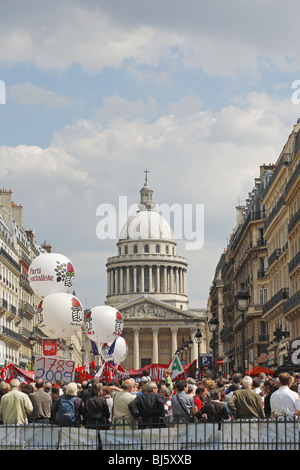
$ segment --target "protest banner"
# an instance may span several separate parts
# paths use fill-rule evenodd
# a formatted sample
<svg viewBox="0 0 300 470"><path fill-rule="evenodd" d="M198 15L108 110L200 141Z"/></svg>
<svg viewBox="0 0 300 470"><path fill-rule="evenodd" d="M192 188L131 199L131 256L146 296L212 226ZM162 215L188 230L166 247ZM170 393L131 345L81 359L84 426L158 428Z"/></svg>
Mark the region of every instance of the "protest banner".
<svg viewBox="0 0 300 470"><path fill-rule="evenodd" d="M73 382L75 378L75 361L71 360L67 360L42 356L35 356L35 380L41 378L46 381L53 382L59 382L62 384Z"/></svg>

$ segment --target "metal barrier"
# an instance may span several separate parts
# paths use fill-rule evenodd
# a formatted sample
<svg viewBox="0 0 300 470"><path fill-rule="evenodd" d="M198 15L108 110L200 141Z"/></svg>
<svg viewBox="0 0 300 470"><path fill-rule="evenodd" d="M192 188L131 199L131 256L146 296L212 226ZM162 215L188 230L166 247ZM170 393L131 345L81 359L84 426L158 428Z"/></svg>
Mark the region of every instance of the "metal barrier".
<svg viewBox="0 0 300 470"><path fill-rule="evenodd" d="M109 426L105 429L89 429L85 427L63 427L52 425L31 424L21 425L0 425L0 450L85 450L124 451L185 451L208 450L300 450L299 428L300 422L297 418L279 417L277 419L224 421L220 423L177 423L172 427L157 427L141 429L132 429L125 423Z"/></svg>

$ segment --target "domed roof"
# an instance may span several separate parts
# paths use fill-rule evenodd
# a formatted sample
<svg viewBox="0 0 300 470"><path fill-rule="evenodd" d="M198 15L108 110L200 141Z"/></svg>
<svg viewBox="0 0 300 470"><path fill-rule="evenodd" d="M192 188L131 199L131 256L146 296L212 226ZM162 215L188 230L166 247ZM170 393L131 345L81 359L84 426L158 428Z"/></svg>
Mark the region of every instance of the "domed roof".
<svg viewBox="0 0 300 470"><path fill-rule="evenodd" d="M130 217L122 229L120 235L119 240L130 240L149 239L174 240L173 232L170 226L166 220L158 213L152 210L142 210L137 212L134 216Z"/></svg>

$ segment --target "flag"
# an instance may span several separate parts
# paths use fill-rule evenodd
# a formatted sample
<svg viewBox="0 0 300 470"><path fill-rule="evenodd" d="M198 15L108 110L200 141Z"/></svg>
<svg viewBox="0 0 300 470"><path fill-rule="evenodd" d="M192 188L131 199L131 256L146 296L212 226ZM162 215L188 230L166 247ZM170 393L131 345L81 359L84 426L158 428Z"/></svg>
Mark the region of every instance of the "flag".
<svg viewBox="0 0 300 470"><path fill-rule="evenodd" d="M102 374L104 369L105 363L103 363L96 374L95 373L95 377L100 378Z"/></svg>
<svg viewBox="0 0 300 470"><path fill-rule="evenodd" d="M178 376L182 374L185 374L184 371L183 367L180 360L179 359L178 355L175 355L171 362L169 367L167 368L170 370L171 374L171 378L174 379Z"/></svg>
<svg viewBox="0 0 300 470"><path fill-rule="evenodd" d="M108 355L113 355L115 347L116 340L114 340L112 344L111 344L109 349L108 351Z"/></svg>
<svg viewBox="0 0 300 470"><path fill-rule="evenodd" d="M94 355L99 355L99 352L97 346L95 342L91 340L91 345L93 352Z"/></svg>
<svg viewBox="0 0 300 470"><path fill-rule="evenodd" d="M85 367L85 373L88 374L90 373L89 362L88 352L87 354L86 352Z"/></svg>

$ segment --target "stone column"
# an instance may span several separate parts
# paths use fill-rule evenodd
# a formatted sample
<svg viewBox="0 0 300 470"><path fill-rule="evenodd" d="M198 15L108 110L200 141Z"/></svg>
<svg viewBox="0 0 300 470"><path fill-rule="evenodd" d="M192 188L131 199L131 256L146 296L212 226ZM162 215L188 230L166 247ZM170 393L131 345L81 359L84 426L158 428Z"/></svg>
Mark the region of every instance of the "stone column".
<svg viewBox="0 0 300 470"><path fill-rule="evenodd" d="M152 362L156 364L158 363L158 336L159 328L157 327L152 327L153 339L153 355Z"/></svg>
<svg viewBox="0 0 300 470"><path fill-rule="evenodd" d="M160 266L157 266L156 270L157 284L157 291L159 294L160 290Z"/></svg>
<svg viewBox="0 0 300 470"><path fill-rule="evenodd" d="M134 349L133 353L134 357L134 364L133 368L135 369L139 369L140 367L139 348L139 334L140 328L138 327L133 327L134 339Z"/></svg>
<svg viewBox="0 0 300 470"><path fill-rule="evenodd" d="M120 290L119 288L121 295L123 292L123 269L121 266L120 271Z"/></svg>
<svg viewBox="0 0 300 470"><path fill-rule="evenodd" d="M119 271L117 267L115 270L115 292L117 295L119 291L118 278L118 271Z"/></svg>
<svg viewBox="0 0 300 470"><path fill-rule="evenodd" d="M130 269L128 266L126 269L126 292L129 293L130 289Z"/></svg>
<svg viewBox="0 0 300 470"><path fill-rule="evenodd" d="M177 349L177 340L178 328L176 327L171 327L172 337L172 357L174 356Z"/></svg>
<svg viewBox="0 0 300 470"><path fill-rule="evenodd" d="M136 293L137 291L137 270L136 266L134 266L133 271L133 292Z"/></svg>
<svg viewBox="0 0 300 470"><path fill-rule="evenodd" d="M164 266L164 293L167 293L168 291L168 287L167 272L167 266Z"/></svg>
<svg viewBox="0 0 300 470"><path fill-rule="evenodd" d="M153 290L153 272L152 265L150 265L148 266L149 278L149 292L152 292Z"/></svg>
<svg viewBox="0 0 300 470"><path fill-rule="evenodd" d="M144 293L145 289L144 288L144 278L145 280L144 273L144 266L141 266L140 281L140 292Z"/></svg>

